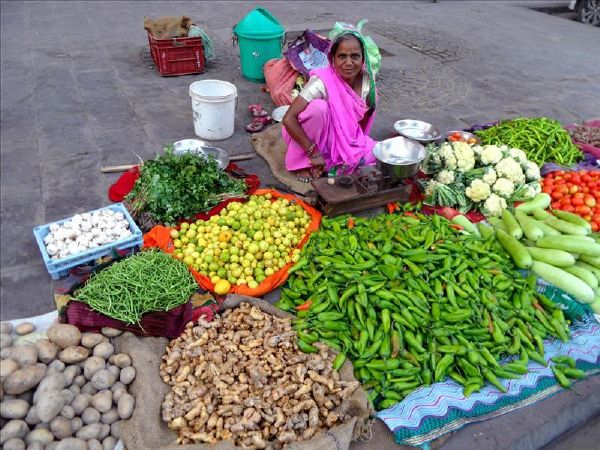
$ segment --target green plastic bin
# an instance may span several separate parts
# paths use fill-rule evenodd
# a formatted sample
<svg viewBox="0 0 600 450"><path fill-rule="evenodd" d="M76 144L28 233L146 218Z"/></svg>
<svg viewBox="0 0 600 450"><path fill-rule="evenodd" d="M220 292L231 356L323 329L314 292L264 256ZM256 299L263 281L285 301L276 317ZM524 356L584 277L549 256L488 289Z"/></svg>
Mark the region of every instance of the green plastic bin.
<svg viewBox="0 0 600 450"><path fill-rule="evenodd" d="M285 32L279 21L267 10L262 8L256 8L249 13L234 27L233 31L237 37L239 47L241 64L241 71L244 78L254 82L265 82L263 66L268 60L281 57L283 41L283 37Z"/></svg>

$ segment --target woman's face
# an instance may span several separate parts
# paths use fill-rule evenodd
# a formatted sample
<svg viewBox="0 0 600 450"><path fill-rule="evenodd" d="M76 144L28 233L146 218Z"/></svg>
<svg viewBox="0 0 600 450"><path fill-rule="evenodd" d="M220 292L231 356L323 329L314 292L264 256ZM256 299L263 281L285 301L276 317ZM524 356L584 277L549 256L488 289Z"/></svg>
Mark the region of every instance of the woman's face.
<svg viewBox="0 0 600 450"><path fill-rule="evenodd" d="M336 72L347 82L353 82L360 73L363 65L363 56L361 46L357 38L351 37L340 42L335 52L333 60Z"/></svg>

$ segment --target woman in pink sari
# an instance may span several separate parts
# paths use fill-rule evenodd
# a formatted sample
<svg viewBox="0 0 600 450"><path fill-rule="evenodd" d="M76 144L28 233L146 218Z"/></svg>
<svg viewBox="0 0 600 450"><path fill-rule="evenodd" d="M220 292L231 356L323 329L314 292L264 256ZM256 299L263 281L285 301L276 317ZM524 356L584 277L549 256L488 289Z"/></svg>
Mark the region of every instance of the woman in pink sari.
<svg viewBox="0 0 600 450"><path fill-rule="evenodd" d="M334 168L339 172L351 173L360 165L372 165L376 162L371 150L376 142L368 136L375 114L376 93L374 79L368 59L365 54L364 38L360 32L353 28L349 28L334 38L328 54L329 66L311 71L309 80L287 111L283 119L283 137L288 147L286 155L286 168L296 173L299 180L307 182Z"/></svg>

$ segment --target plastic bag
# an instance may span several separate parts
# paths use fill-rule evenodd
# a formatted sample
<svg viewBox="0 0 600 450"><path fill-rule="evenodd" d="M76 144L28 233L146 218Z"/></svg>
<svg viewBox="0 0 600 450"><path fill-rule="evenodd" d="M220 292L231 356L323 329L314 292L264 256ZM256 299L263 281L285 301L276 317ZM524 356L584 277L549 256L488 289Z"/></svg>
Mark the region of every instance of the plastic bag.
<svg viewBox="0 0 600 450"><path fill-rule="evenodd" d="M311 70L328 66L327 52L330 45L330 40L308 29L306 29L302 35L288 45L288 49L284 53L284 55L290 63L292 67L303 75L308 77Z"/></svg>
<svg viewBox="0 0 600 450"><path fill-rule="evenodd" d="M211 60L215 58L215 54L213 42L210 38L201 28L194 24L190 26L188 33L188 37L202 37L202 42L204 54L205 59Z"/></svg>

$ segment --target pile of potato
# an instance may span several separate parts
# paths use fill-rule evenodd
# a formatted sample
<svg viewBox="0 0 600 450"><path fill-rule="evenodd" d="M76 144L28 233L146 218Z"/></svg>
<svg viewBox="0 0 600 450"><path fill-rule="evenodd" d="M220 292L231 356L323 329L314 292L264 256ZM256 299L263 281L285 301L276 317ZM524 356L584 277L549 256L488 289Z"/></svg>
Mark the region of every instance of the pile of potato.
<svg viewBox="0 0 600 450"><path fill-rule="evenodd" d="M297 335L291 327L291 318L278 318L246 303L241 303L239 307L228 310L209 323L201 319L196 323L189 323L183 334L168 345L160 367L160 374L164 382L172 386L162 405L162 418L174 430L178 432L178 444L215 443L221 440L231 440L243 448L280 448L291 442L310 439L319 431L346 421L347 417L336 408L359 387L358 381L343 381L331 365L335 355L326 345L316 343L319 352L309 354L301 352L296 345Z"/></svg>
<svg viewBox="0 0 600 450"><path fill-rule="evenodd" d="M22 323L14 329L10 323L1 323L0 404L0 444L4 450L107 450L115 448L120 436L120 421L131 417L135 404L134 397L127 392L127 387L135 378L135 372L128 354L116 354L110 338L119 335L122 331L106 328L100 333L81 333L74 325L56 324L47 329L47 338L34 339L35 335L26 336L36 330L32 324Z"/></svg>

